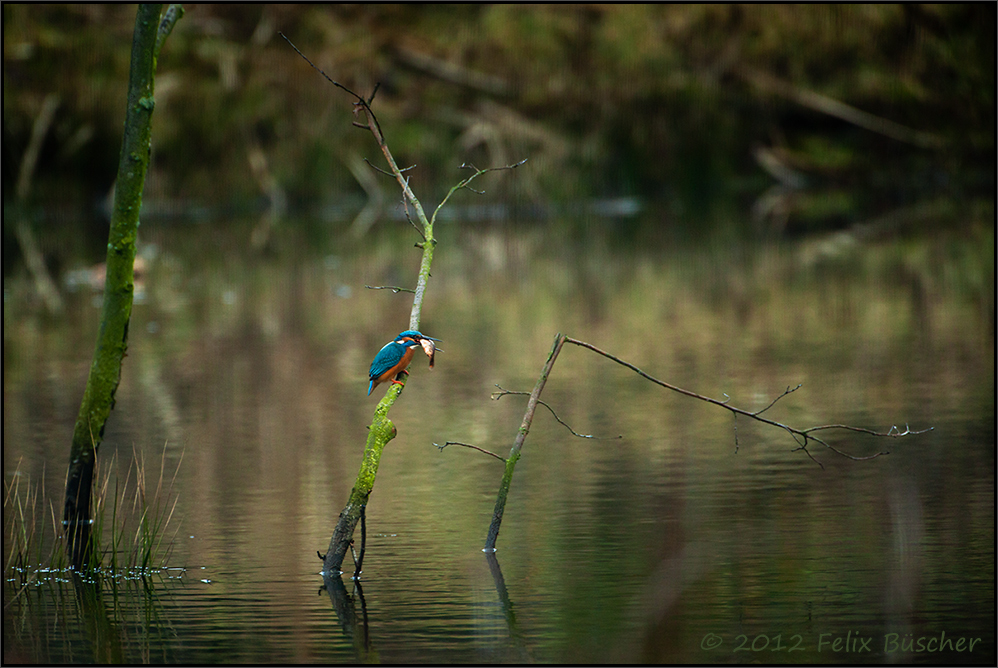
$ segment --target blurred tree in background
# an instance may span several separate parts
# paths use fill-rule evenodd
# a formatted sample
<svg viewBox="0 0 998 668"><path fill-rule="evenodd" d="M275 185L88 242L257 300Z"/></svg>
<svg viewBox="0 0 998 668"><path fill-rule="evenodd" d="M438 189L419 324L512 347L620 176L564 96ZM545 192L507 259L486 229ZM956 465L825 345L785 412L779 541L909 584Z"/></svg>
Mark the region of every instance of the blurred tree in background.
<svg viewBox="0 0 998 668"><path fill-rule="evenodd" d="M486 167L530 157L530 169L489 189L525 205L597 197L631 197L662 205L689 226L737 217L756 202L765 231L828 229L929 198L993 201L995 104L995 4L698 6L623 5L192 5L159 66L154 154L145 199L152 213L209 205L233 212L258 210L271 189L279 188L293 211L365 201L355 164L371 152L367 135L351 127L351 107L277 36L283 31L326 73L357 91L369 91L380 81L376 108L400 163L417 164L412 183L420 192L443 195L465 159ZM124 5L4 5L3 187L5 202L44 96L55 91L62 101L40 159L34 192L50 220L89 218L105 207L118 155L128 63L127 42L134 10ZM821 197L759 199L774 184L820 190ZM844 106L897 131L896 136L854 123L833 111Z"/></svg>

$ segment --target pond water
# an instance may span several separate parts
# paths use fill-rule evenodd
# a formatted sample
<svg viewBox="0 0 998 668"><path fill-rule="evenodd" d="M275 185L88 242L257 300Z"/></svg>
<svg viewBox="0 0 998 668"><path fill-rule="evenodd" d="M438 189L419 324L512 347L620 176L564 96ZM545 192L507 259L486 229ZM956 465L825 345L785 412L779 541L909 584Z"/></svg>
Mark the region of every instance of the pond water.
<svg viewBox="0 0 998 668"><path fill-rule="evenodd" d="M36 489L38 557L16 572L7 556L13 512L5 502L4 661L9 662L337 663L342 662L852 662L995 663L995 481L994 225L924 238L851 246L820 239L745 247L684 248L655 238L621 245L615 221L591 221L570 230L540 226L443 226L420 330L442 340L433 370L421 355L391 416L399 432L385 452L368 509L363 580L322 579L320 559L359 469L367 428L384 387L366 397L368 362L382 345L407 326L411 295L363 286L406 286L414 280L419 260L411 228L386 225L362 240L342 239L307 226L285 231L269 253L251 251L246 225L142 226L149 267L140 286L120 388L99 454L110 496L134 497L135 463L145 472L147 500L170 513L165 552L144 571L110 571L96 582L43 568L51 551L70 438L96 335L99 296L83 288L71 294L62 317L45 317L30 306L20 278L4 281L4 485ZM494 391L532 389L558 331L596 345L664 381L755 412L798 384L764 415L798 428L839 422L877 430L933 430L905 438L877 438L846 431L826 432L828 444L857 457L891 453L859 462L813 443L802 453L790 434L654 385L627 369L579 347L565 346L541 397L580 438L539 407L515 474L494 560L482 552L502 471L501 462L468 448L433 446L457 440L507 455L522 419L525 396L490 397Z"/></svg>

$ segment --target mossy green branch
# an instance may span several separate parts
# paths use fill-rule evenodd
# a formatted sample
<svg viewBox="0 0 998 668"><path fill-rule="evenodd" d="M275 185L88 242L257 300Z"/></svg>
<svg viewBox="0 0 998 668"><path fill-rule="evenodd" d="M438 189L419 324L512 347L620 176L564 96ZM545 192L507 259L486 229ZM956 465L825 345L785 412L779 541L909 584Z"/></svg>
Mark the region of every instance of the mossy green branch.
<svg viewBox="0 0 998 668"><path fill-rule="evenodd" d="M323 571L328 575L334 575L342 570L342 562L351 543L354 531L373 488L384 447L398 434L396 428L388 417L388 413L401 393L407 378L404 374L402 384L393 383L377 406L373 420L370 426L362 463L349 500L339 517L326 553L323 558ZM423 254L410 319L410 329L418 329L423 298L430 273L435 243L432 232L432 224L427 221L424 230ZM408 196L418 205L418 200L409 192ZM390 159L391 153L384 147L385 156ZM391 160L390 164L396 169L395 162ZM372 126L376 126L372 118Z"/></svg>
<svg viewBox="0 0 998 668"><path fill-rule="evenodd" d="M100 327L93 359L73 434L64 510L64 523L67 529L67 542L74 564L83 565L89 535L91 492L94 465L107 420L113 407L127 345L128 330L133 301L134 283L133 269L143 189L151 151L151 121L155 103L153 94L157 39L160 29L161 4L141 4L138 9L134 29L123 141L118 168L106 259L106 276ZM171 26L180 17L174 11Z"/></svg>
<svg viewBox="0 0 998 668"><path fill-rule="evenodd" d="M421 314L421 309L426 288L430 274L434 250L436 242L433 236L433 226L430 222L425 228L425 240L422 244L423 251L410 319L409 329L418 331Z"/></svg>
<svg viewBox="0 0 998 668"><path fill-rule="evenodd" d="M335 575L341 571L342 562L351 543L354 531L374 486L377 472L384 449L397 434L397 429L388 417L388 412L401 392L402 386L393 383L383 399L378 404L369 432L360 469L347 504L341 513L323 560L323 571L328 575Z"/></svg>
<svg viewBox="0 0 998 668"><path fill-rule="evenodd" d="M377 406L373 420L370 426L361 467L347 504L341 512L326 553L323 557L323 571L328 575L334 575L342 571L342 562L351 543L354 531L373 488L384 447L396 436L397 430L387 415L403 389L407 377L403 375L402 384L393 383ZM427 224L420 271L410 319L410 329L418 329L422 302L431 267L434 247L436 243L432 236L432 225Z"/></svg>

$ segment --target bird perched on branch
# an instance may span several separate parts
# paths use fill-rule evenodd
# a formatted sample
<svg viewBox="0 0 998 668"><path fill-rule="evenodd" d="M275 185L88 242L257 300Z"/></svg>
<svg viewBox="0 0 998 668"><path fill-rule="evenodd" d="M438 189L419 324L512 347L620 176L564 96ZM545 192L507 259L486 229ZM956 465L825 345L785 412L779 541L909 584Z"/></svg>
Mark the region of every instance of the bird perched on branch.
<svg viewBox="0 0 998 668"><path fill-rule="evenodd" d="M396 377L402 373L406 373L416 348L421 346L430 359L430 367L433 368L434 354L436 349L434 344L438 339L426 336L415 330L408 330L400 333L395 339L384 346L375 357L370 366L370 382L368 392L368 397L375 387L390 380L394 383L403 384Z"/></svg>

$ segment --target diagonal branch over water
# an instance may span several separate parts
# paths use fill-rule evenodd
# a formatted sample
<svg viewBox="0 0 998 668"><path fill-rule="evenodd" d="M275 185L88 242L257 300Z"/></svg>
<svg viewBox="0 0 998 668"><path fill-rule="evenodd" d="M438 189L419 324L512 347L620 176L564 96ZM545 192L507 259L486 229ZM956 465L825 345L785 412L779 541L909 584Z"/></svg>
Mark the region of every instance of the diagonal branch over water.
<svg viewBox="0 0 998 668"><path fill-rule="evenodd" d="M800 388L800 384L793 388L789 387L764 408L753 412L730 405L730 398L721 401L671 384L651 376L639 368L589 343L564 336L564 341L588 349L630 369L651 382L678 393L725 408L736 415L740 415L786 430L800 446L794 450L803 450L807 456L824 468L822 464L815 459L807 448L809 441L817 442L838 455L857 461L870 460L890 452L883 451L867 456L855 456L838 449L812 433L817 431L835 429L847 430L879 437L897 438L912 435L922 434L932 430L932 426L922 430L912 430L906 426L903 432L893 425L886 433L866 428L840 424L830 424L803 429L799 429L777 421L766 418L761 415L782 398Z"/></svg>

